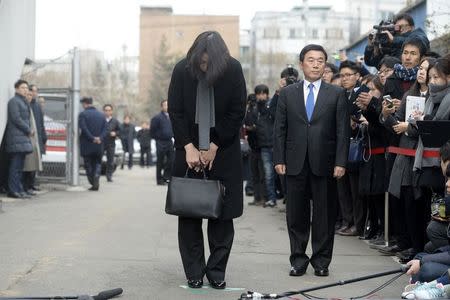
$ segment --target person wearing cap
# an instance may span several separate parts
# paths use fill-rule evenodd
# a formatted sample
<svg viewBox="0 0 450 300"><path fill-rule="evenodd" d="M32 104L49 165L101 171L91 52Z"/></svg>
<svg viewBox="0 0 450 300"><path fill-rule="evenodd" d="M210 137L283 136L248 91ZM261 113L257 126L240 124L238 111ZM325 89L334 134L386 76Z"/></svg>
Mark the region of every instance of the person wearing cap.
<svg viewBox="0 0 450 300"><path fill-rule="evenodd" d="M101 170L101 163L102 159L104 142L107 132L106 120L103 113L99 112L93 105L93 99L90 97L83 97L81 101L84 111L79 114L79 119L78 119L80 131L80 153L84 160L84 165L89 183L93 186L89 190L94 191L98 191L99 187L99 181Z"/></svg>

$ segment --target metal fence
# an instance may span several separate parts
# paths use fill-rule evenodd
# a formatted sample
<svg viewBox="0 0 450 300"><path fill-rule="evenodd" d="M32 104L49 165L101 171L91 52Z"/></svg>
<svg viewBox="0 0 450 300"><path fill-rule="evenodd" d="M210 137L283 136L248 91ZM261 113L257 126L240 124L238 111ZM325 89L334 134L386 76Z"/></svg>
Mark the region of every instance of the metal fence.
<svg viewBox="0 0 450 300"><path fill-rule="evenodd" d="M43 105L44 120L47 137L46 152L42 157L43 165L43 170L39 172L38 177L41 182L54 182L68 184L70 181L71 172L72 150L72 135L74 131L72 127L71 113L71 106L73 102L71 98L71 93L70 89L40 89L39 96L44 98L45 101Z"/></svg>

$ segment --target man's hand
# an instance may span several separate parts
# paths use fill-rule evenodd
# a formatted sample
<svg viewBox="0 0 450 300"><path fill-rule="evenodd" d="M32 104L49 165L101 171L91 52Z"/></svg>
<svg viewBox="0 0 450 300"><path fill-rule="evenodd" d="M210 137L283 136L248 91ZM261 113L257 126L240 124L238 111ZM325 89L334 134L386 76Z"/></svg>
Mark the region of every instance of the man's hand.
<svg viewBox="0 0 450 300"><path fill-rule="evenodd" d="M111 131L110 134L111 137L116 137L116 132L115 131Z"/></svg>
<svg viewBox="0 0 450 300"><path fill-rule="evenodd" d="M94 142L96 144L101 144L101 140L100 137L94 137L93 143Z"/></svg>
<svg viewBox="0 0 450 300"><path fill-rule="evenodd" d="M279 164L275 165L275 170L277 173L277 174L281 175L285 175L286 173L286 165L284 164Z"/></svg>
<svg viewBox="0 0 450 300"><path fill-rule="evenodd" d="M189 144L188 144L184 147L186 151L186 163L187 163L189 168L191 168L191 169L199 166L200 164L200 153L196 147L191 143Z"/></svg>
<svg viewBox="0 0 450 300"><path fill-rule="evenodd" d="M392 99L395 110L398 110L400 108L401 104L401 100L397 99L393 99L393 101Z"/></svg>
<svg viewBox="0 0 450 300"><path fill-rule="evenodd" d="M333 176L334 178L338 179L342 178L345 174L346 170L344 167L336 166L335 165Z"/></svg>
<svg viewBox="0 0 450 300"><path fill-rule="evenodd" d="M382 114L385 120L389 115L395 113L395 107L389 107L389 105L387 101L383 101L382 106Z"/></svg>
<svg viewBox="0 0 450 300"><path fill-rule="evenodd" d="M35 133L35 132L36 131L32 130L29 135L29 137L34 137Z"/></svg>
<svg viewBox="0 0 450 300"><path fill-rule="evenodd" d="M409 275L413 275L418 273L420 269L420 260L414 259L410 261L405 265L410 266L406 274Z"/></svg>
<svg viewBox="0 0 450 300"><path fill-rule="evenodd" d="M397 125L392 126L393 130L397 133L395 134L401 134L407 131L408 127L408 122L400 122L396 124Z"/></svg>
<svg viewBox="0 0 450 300"><path fill-rule="evenodd" d="M360 109L365 110L366 110L372 98L372 97L370 94L365 92L361 92L358 97L356 101L356 104Z"/></svg>
<svg viewBox="0 0 450 300"><path fill-rule="evenodd" d="M383 31L381 32L387 34L389 41L390 44L394 43L393 42L394 37L390 31Z"/></svg>
<svg viewBox="0 0 450 300"><path fill-rule="evenodd" d="M210 149L207 151L200 151L200 160L204 167L207 168L209 167L209 170L211 170L213 166L214 159L215 159L218 148L218 146L213 143L210 143Z"/></svg>

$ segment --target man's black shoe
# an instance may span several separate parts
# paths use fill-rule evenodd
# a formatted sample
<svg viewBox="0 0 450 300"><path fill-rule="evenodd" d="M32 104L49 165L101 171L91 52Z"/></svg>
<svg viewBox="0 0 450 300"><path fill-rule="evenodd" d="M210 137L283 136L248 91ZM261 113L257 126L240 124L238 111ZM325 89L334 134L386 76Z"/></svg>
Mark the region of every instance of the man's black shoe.
<svg viewBox="0 0 450 300"><path fill-rule="evenodd" d="M187 282L189 287L192 288L201 288L203 285L203 280L201 279L197 280L189 279Z"/></svg>
<svg viewBox="0 0 450 300"><path fill-rule="evenodd" d="M7 193L7 197L11 198L15 198L18 199L23 198L21 194L20 193L16 193L15 192L11 193Z"/></svg>
<svg viewBox="0 0 450 300"><path fill-rule="evenodd" d="M33 186L32 185L31 190L36 191L41 191L41 189L35 186Z"/></svg>
<svg viewBox="0 0 450 300"><path fill-rule="evenodd" d="M31 196L33 196L37 194L31 189L30 189L25 192L25 193Z"/></svg>
<svg viewBox="0 0 450 300"><path fill-rule="evenodd" d="M393 256L394 255L398 252L400 252L404 250L405 249L403 249L397 245L392 245L394 246L388 246L378 249L379 252L385 255L389 255Z"/></svg>
<svg viewBox="0 0 450 300"><path fill-rule="evenodd" d="M306 268L299 268L291 267L289 274L289 276L293 276L296 277L304 275L306 272Z"/></svg>
<svg viewBox="0 0 450 300"><path fill-rule="evenodd" d="M414 248L411 248L404 250L400 252L396 253L396 255L400 260L404 261L408 261L413 259L417 253L417 252Z"/></svg>
<svg viewBox="0 0 450 300"><path fill-rule="evenodd" d="M316 276L324 277L329 276L329 270L325 268L326 269L315 269L314 274Z"/></svg>
<svg viewBox="0 0 450 300"><path fill-rule="evenodd" d="M226 287L226 282L224 281L217 281L211 280L210 283L211 287L215 289L225 289Z"/></svg>
<svg viewBox="0 0 450 300"><path fill-rule="evenodd" d="M108 177L107 180L107 182L113 182L112 178Z"/></svg>
<svg viewBox="0 0 450 300"><path fill-rule="evenodd" d="M162 181L158 181L157 184L158 185L162 186L166 185L166 182Z"/></svg>

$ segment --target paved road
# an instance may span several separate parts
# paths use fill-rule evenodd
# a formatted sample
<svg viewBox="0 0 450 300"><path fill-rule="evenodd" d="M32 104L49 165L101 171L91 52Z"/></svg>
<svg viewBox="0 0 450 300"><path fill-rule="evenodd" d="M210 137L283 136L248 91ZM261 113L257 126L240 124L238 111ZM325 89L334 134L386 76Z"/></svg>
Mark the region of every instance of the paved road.
<svg viewBox="0 0 450 300"><path fill-rule="evenodd" d="M3 203L4 213L0 213L0 296L31 295L35 296L92 294L105 289L122 287L125 291L121 299L237 299L243 291L254 290L261 292L278 292L309 287L398 268L392 258L381 256L363 242L351 237L336 237L335 256L330 269L331 275L326 278L315 277L311 267L303 277L293 278L288 276L289 265L288 258L289 248L284 216L275 209L245 206L244 216L235 221L236 232L234 245L228 267L227 282L230 289L219 291L208 288L193 290L185 288L185 280L177 245L177 218L163 214L166 188L155 185L154 168L148 169L135 168L131 170L117 170L113 184L102 181L101 192L83 192L53 191L42 195L32 200L21 200ZM385 277L355 284L318 291L315 295L333 297L349 297L365 294L391 277ZM377 294L384 298L397 298L408 279L404 276Z"/></svg>

